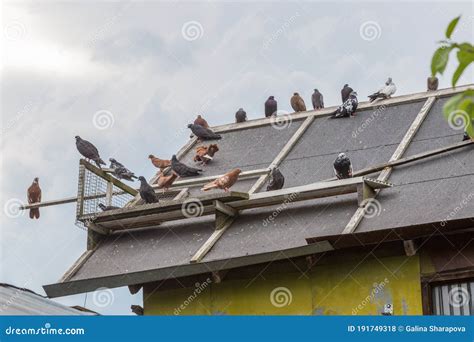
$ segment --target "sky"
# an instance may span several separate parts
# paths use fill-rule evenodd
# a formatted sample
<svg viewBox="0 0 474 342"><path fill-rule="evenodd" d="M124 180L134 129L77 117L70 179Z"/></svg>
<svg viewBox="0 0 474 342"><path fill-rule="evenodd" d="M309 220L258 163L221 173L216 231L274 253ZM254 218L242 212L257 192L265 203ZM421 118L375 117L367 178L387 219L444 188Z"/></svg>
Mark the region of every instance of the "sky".
<svg viewBox="0 0 474 342"><path fill-rule="evenodd" d="M39 177L44 201L77 195L78 156L74 136L79 135L95 144L104 158L114 157L138 174L150 178L156 171L147 158L150 153L168 158L186 143L189 133L185 126L201 113L211 125L231 123L238 108L244 107L250 120L263 117L263 104L269 95L274 95L281 110L292 111L288 99L297 90L309 106L312 91L316 87L323 93L326 107L339 104L341 87L347 82L358 92L360 100L381 87L390 76L398 87L397 95L425 91L431 56L451 19L462 14L462 20L452 37L457 41L473 41L474 10L471 2L438 1L384 2L341 1L321 2L276 2L236 1L232 2L162 1L1 1L1 123L0 138L1 158L0 281L31 289L43 295L42 285L56 282L86 249L86 232L75 226L75 204L42 208L40 220L30 221L28 214L17 210L18 204L26 202L26 190L35 176ZM67 305L82 305L104 314L131 314L130 304L142 304L141 292L132 297L126 287L109 291L105 302L92 293L54 299ZM457 63L452 60L440 82L440 88L448 87ZM473 83L473 70L470 66L458 84Z"/></svg>

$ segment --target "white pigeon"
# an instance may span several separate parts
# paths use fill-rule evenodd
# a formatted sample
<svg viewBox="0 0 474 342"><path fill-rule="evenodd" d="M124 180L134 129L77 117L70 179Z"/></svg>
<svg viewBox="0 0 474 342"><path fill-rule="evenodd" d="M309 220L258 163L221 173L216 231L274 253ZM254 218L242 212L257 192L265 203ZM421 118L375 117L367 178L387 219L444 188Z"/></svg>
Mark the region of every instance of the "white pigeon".
<svg viewBox="0 0 474 342"><path fill-rule="evenodd" d="M371 102L375 101L378 98L385 99L389 98L395 93L397 89L391 78L388 78L388 79L383 87L379 90L371 95L368 96Z"/></svg>

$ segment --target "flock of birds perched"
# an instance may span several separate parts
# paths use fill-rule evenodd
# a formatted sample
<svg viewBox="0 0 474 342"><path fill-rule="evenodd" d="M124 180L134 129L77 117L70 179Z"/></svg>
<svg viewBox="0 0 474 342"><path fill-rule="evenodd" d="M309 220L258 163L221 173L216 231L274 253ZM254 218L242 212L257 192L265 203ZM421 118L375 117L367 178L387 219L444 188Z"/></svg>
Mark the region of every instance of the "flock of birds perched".
<svg viewBox="0 0 474 342"><path fill-rule="evenodd" d="M176 154L172 156L171 160L161 159L150 154L149 159L154 166L160 170L154 185L165 193L178 178L199 176L203 171L201 168L191 167L177 160ZM118 179L129 181L140 181L139 195L145 203L159 203L159 198L154 189L142 175L138 177L125 166L114 158L110 158L109 172ZM341 118L354 116L358 105L357 93L346 83L341 91L341 105L332 113L331 118ZM212 131L207 122L202 116L198 115L194 122L187 126L200 142L222 139L222 136ZM88 160L93 162L100 168L107 164L101 159L98 149L90 142L76 135L76 147L79 153ZM221 189L227 192L237 181L241 170L237 168L228 172L222 176L204 185L201 190L206 191L213 189ZM196 164L203 166L211 163L219 149L217 143L209 145L200 145L196 148L195 155L193 159ZM352 168L351 161L344 153L340 153L334 161L334 173L338 179L352 178ZM376 92L368 96L371 103L377 99L388 99L396 92L396 86L389 77L384 86ZM284 185L285 179L279 168L271 168L270 177L266 191L280 190ZM35 178L32 185L28 188L27 195L29 204L41 202L41 189L39 185L39 179ZM304 100L296 91L290 99L290 104L295 112L307 111ZM277 116L278 105L273 95L265 101L265 117ZM315 110L324 108L324 102L323 95L315 88L311 100ZM245 122L248 116L242 107L235 114L236 123ZM105 205L101 203L97 206L103 211L118 209L118 207ZM39 218L39 208L32 208L30 212L30 218Z"/></svg>

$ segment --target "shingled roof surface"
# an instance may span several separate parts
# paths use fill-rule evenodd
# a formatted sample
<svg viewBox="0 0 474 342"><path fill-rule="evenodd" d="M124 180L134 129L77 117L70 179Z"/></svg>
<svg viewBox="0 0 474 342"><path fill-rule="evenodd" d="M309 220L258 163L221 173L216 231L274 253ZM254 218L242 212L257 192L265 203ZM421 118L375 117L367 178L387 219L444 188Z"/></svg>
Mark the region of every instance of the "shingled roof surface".
<svg viewBox="0 0 474 342"><path fill-rule="evenodd" d="M307 238L322 238L341 234L358 207L357 193L290 203L270 222L265 220L277 210L278 206L244 210L199 263L190 264L190 259L214 231L214 217L210 216L164 223L158 227L131 230L109 235L68 281L64 285L69 288L61 293L45 287L53 296L80 292L102 286L121 286L136 283L139 275L142 282L207 272L213 263L225 268L233 265L232 260L278 252L284 257L287 251L308 247ZM339 152L345 152L351 159L356 170L388 161L427 100L427 95L414 100L394 102L386 107L382 101L378 106L359 110L354 118L332 120L325 116L317 116L280 165L280 169L285 176L285 188L309 184L333 177L333 162ZM474 181L474 161L471 155L471 146L394 168L389 180L396 185L392 188L383 190L377 198L381 205L381 212L375 217L362 219L355 233L362 233L387 230L392 228L425 225L452 219L450 212L471 192ZM220 149L214 161L207 166L204 176L221 174L235 167L250 170L266 168L301 125L304 118L293 121L289 127L281 130L268 125L221 133L223 138L219 143ZM403 157L461 142L463 132L451 128L443 118L442 107L447 98L440 98L435 102ZM474 201L470 201L456 215L455 219L469 219L474 217ZM258 178L240 180L232 190L248 191ZM193 147L182 159L192 165ZM199 196L199 187L190 188L191 196ZM92 285L86 285L91 279L96 279ZM370 176L376 179L377 173Z"/></svg>

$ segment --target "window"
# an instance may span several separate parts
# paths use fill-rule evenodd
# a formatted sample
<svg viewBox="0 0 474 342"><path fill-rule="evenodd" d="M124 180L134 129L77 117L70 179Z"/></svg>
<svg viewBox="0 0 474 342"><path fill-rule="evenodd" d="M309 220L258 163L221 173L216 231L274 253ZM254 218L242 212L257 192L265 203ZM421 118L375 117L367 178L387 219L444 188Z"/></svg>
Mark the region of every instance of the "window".
<svg viewBox="0 0 474 342"><path fill-rule="evenodd" d="M470 280L468 281L442 284L433 286L431 291L432 297L432 306L434 315L474 315L474 280Z"/></svg>

